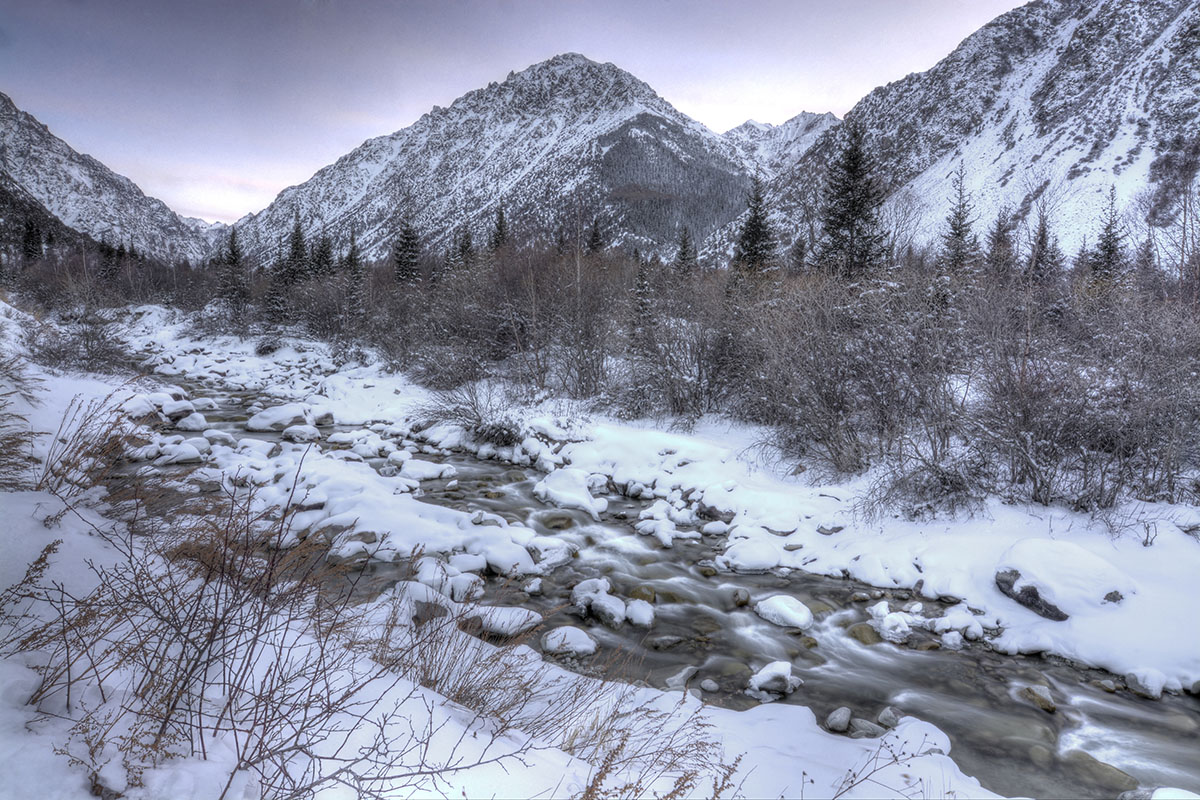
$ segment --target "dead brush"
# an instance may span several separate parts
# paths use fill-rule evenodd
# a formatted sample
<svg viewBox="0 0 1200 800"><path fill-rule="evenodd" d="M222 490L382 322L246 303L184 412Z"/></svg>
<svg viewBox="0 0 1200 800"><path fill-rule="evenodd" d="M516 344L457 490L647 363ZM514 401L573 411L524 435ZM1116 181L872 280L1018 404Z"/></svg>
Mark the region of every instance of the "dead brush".
<svg viewBox="0 0 1200 800"><path fill-rule="evenodd" d="M49 439L43 464L34 486L36 490L49 492L67 502L99 484L116 484L127 453L131 448L141 443L137 428L127 420L115 403L115 391L104 397L87 401L77 396L69 404L56 432Z"/></svg>
<svg viewBox="0 0 1200 800"><path fill-rule="evenodd" d="M35 390L37 381L26 372L22 358L15 355L0 357L0 489L13 490L22 488L29 484L34 461L32 457L33 435L25 415L18 410L21 405L30 406L36 402Z"/></svg>

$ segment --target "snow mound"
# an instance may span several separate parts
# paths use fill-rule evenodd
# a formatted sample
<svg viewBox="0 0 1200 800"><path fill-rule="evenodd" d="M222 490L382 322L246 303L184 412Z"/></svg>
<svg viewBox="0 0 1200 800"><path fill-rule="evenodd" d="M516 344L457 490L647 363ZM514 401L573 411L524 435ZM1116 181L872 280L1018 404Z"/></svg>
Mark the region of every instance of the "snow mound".
<svg viewBox="0 0 1200 800"><path fill-rule="evenodd" d="M813 625L813 614L802 602L793 597L781 594L772 596L755 604L754 609L759 616L771 623L779 626L806 629Z"/></svg>
<svg viewBox="0 0 1200 800"><path fill-rule="evenodd" d="M595 520L599 521L599 514L607 510L608 502L602 498L594 498L589 491L588 482L588 473L581 469L569 468L560 468L550 473L535 485L533 491L536 498L562 508L571 508L585 511Z"/></svg>
<svg viewBox="0 0 1200 800"><path fill-rule="evenodd" d="M571 656L590 655L595 653L597 646L596 642L587 632L575 627L565 626L551 630L542 636L542 648L544 652L554 655L567 655Z"/></svg>
<svg viewBox="0 0 1200 800"><path fill-rule="evenodd" d="M1078 614L1110 604L1115 605L1138 590L1134 582L1105 559L1071 542L1034 538L1018 540L1002 554L997 564L997 583L1005 593L1027 606L1029 601L1039 601L1046 610L1037 612L1054 620L1056 609L1064 615Z"/></svg>

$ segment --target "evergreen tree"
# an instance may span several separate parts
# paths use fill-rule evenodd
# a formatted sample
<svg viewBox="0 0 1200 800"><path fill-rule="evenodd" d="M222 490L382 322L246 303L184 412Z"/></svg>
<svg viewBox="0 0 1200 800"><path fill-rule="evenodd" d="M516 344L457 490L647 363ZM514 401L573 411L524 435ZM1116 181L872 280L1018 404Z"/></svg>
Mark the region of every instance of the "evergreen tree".
<svg viewBox="0 0 1200 800"><path fill-rule="evenodd" d="M410 222L406 220L401 225L400 232L393 249L393 264L395 280L400 284L410 286L418 284L421 278L420 269L421 245L418 233Z"/></svg>
<svg viewBox="0 0 1200 800"><path fill-rule="evenodd" d="M1016 246L1011 215L1006 208L1002 208L988 231L986 239L987 252L985 258L985 268L993 278L1003 280L1011 276L1016 266Z"/></svg>
<svg viewBox="0 0 1200 800"><path fill-rule="evenodd" d="M806 271L808 260L808 249L805 237L801 236L796 239L788 250L787 267L789 274L794 275L798 275L802 274Z"/></svg>
<svg viewBox="0 0 1200 800"><path fill-rule="evenodd" d="M464 227L459 236L456 248L458 265L464 269L471 269L474 265L476 261L476 252L471 231L469 227Z"/></svg>
<svg viewBox="0 0 1200 800"><path fill-rule="evenodd" d="M102 238L99 248L101 257L98 275L100 283L105 286L111 285L116 279L120 269L120 260L121 254L119 250L115 248Z"/></svg>
<svg viewBox="0 0 1200 800"><path fill-rule="evenodd" d="M675 257L672 265L676 274L682 276L690 276L699 271L698 253L691 237L689 229L685 226L681 230Z"/></svg>
<svg viewBox="0 0 1200 800"><path fill-rule="evenodd" d="M1153 240L1147 237L1138 249L1134 263L1134 273L1137 284L1140 290L1160 299L1165 296L1165 282L1163 273L1157 262L1157 256Z"/></svg>
<svg viewBox="0 0 1200 800"><path fill-rule="evenodd" d="M366 315L367 277L366 268L356 241L356 234L352 228L349 247L339 263L339 271L346 284L346 328L352 331L360 325Z"/></svg>
<svg viewBox="0 0 1200 800"><path fill-rule="evenodd" d="M27 218L24 222L22 234L21 252L24 260L28 263L41 259L43 255L43 236L39 225L34 220Z"/></svg>
<svg viewBox="0 0 1200 800"><path fill-rule="evenodd" d="M243 256L237 233L236 227L231 227L228 243L221 257L218 292L219 296L235 306L240 306L247 298L247 291L243 263Z"/></svg>
<svg viewBox="0 0 1200 800"><path fill-rule="evenodd" d="M593 221L586 247L587 252L591 254L598 254L604 251L606 247L606 243L603 234L599 217L595 217Z"/></svg>
<svg viewBox="0 0 1200 800"><path fill-rule="evenodd" d="M1025 266L1025 278L1030 284L1040 287L1049 287L1060 279L1064 263L1064 258L1056 239L1051 233L1046 213L1040 212L1038 219L1038 223L1031 241L1029 254Z"/></svg>
<svg viewBox="0 0 1200 800"><path fill-rule="evenodd" d="M321 235L314 246L309 259L307 274L309 278L323 279L333 274L334 270L334 250L332 241L327 232L323 230Z"/></svg>
<svg viewBox="0 0 1200 800"><path fill-rule="evenodd" d="M858 122L847 124L846 146L829 167L823 194L821 216L823 235L818 259L825 268L847 279L856 279L870 274L883 262L885 254L885 236L880 227L878 213L883 197L874 175L875 161L865 146L865 132Z"/></svg>
<svg viewBox="0 0 1200 800"><path fill-rule="evenodd" d="M503 205L498 205L494 226L488 241L489 250L494 254L505 246L508 242L509 235L504 213Z"/></svg>
<svg viewBox="0 0 1200 800"><path fill-rule="evenodd" d="M304 235L297 215L294 225L289 237L288 251L281 264L281 268L279 272L279 282L282 288L289 288L307 277L309 273L309 258Z"/></svg>
<svg viewBox="0 0 1200 800"><path fill-rule="evenodd" d="M653 349L653 337L654 313L649 261L639 255L636 259L637 269L633 294L633 310L631 324L631 352L638 355L649 356Z"/></svg>
<svg viewBox="0 0 1200 800"><path fill-rule="evenodd" d="M1101 222L1101 230L1090 263L1092 274L1096 280L1112 283L1118 280L1125 268L1124 237L1120 229L1120 221L1116 202L1115 187L1110 187L1107 206Z"/></svg>
<svg viewBox="0 0 1200 800"><path fill-rule="evenodd" d="M952 178L952 207L946 219L946 230L942 236L942 246L939 258L939 264L946 274L960 275L973 271L979 262L980 250L978 239L972 229L974 221L972 217L974 208L965 187L965 167L960 163Z"/></svg>
<svg viewBox="0 0 1200 800"><path fill-rule="evenodd" d="M776 246L774 235L769 224L762 182L756 175L752 180L751 189L747 197L747 216L739 233L733 264L740 272L751 274L762 274L774 264Z"/></svg>

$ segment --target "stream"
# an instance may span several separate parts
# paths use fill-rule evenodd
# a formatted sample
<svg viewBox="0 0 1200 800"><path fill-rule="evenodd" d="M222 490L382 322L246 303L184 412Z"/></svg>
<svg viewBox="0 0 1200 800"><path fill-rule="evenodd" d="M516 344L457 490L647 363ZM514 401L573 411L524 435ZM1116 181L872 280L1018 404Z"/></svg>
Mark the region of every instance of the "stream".
<svg viewBox="0 0 1200 800"><path fill-rule="evenodd" d="M837 707L849 706L856 717L873 721L886 706L934 723L951 738L953 760L988 789L1009 796L1110 798L1135 787L1173 786L1200 792L1200 697L1166 694L1159 700L1142 699L1121 688L1120 678L1053 657L1004 655L992 651L985 641L966 642L961 650L940 649L935 635L920 630L903 646L880 641L866 625L867 607L885 599L895 611L912 601L905 590L881 590L855 581L784 570L763 574L720 573L710 565L722 548L722 535L677 541L668 549L632 528L646 502L608 494L609 508L598 523L584 512L557 508L535 499L532 489L541 474L455 452L447 456L419 455L423 459L453 463L456 477L425 481L417 495L421 501L471 512L485 510L571 544L575 556L542 578L540 594L527 594L505 578L488 577L482 603L525 606L544 615L546 629L568 624L586 629L601 646L594 659L558 658L566 668L594 673L596 664L606 664L605 677L646 684L665 690L687 688L713 704L741 710L759 703L744 693L751 672L769 661L788 660L804 685L779 701L810 707L821 722ZM649 629L626 624L612 629L573 608L570 590L583 579L607 577L616 596L652 601L656 618ZM753 612L753 602L775 594L790 594L814 611L815 623L804 632L771 624ZM221 394L220 409L205 412L212 426L235 434L278 441L279 434L246 433L244 408L256 397ZM379 592L409 575L404 565L370 561L363 571ZM1029 684L1047 687L1057 708L1046 712L1018 693ZM936 615L951 602L922 600L925 615ZM196 385L195 397L214 392ZM386 461L367 459L378 469Z"/></svg>

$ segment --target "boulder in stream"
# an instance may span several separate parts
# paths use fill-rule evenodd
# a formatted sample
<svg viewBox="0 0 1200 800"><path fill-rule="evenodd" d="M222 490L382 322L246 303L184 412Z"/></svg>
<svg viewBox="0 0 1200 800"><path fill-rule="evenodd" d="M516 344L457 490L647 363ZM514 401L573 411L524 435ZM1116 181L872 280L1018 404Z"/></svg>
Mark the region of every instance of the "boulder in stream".
<svg viewBox="0 0 1200 800"><path fill-rule="evenodd" d="M747 693L764 700L773 698L764 697L764 694L775 695L786 695L791 693L804 683L800 678L792 675L792 663L782 660L769 663L758 671L750 678Z"/></svg>
<svg viewBox="0 0 1200 800"><path fill-rule="evenodd" d="M565 656L580 656L594 654L597 648L596 641L586 631L572 626L563 626L549 631L542 636L542 649L546 654Z"/></svg>
<svg viewBox="0 0 1200 800"><path fill-rule="evenodd" d="M848 730L852 715L851 708L843 706L836 709L827 716L826 721L826 728L832 732L843 733Z"/></svg>
<svg viewBox="0 0 1200 800"><path fill-rule="evenodd" d="M1020 697L1029 701L1045 712L1053 714L1056 710L1056 705L1049 691L1045 686L1037 685L1031 685L1023 688L1019 693Z"/></svg>

